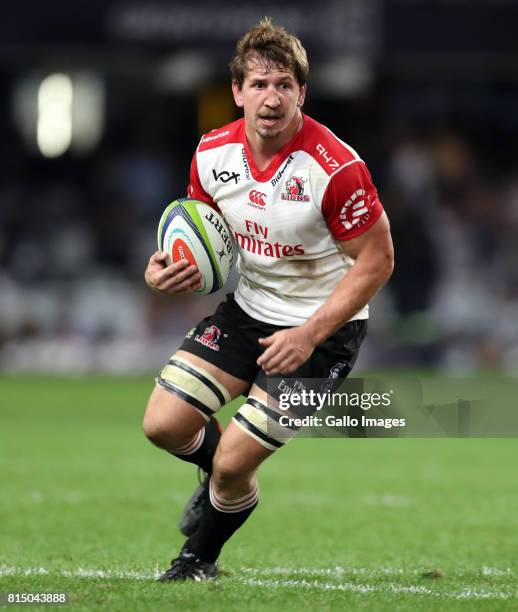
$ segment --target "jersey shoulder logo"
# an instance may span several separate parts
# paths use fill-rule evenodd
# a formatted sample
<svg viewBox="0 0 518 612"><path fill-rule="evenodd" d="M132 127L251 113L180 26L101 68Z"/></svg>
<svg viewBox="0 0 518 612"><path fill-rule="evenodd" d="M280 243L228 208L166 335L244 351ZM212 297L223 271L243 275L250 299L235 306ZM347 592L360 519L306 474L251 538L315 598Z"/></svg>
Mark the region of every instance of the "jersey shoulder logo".
<svg viewBox="0 0 518 612"><path fill-rule="evenodd" d="M325 163L331 171L338 169L340 167L340 163L332 156L326 147L325 148L323 144L319 143L316 146L316 150L319 156L323 159Z"/></svg>
<svg viewBox="0 0 518 612"><path fill-rule="evenodd" d="M340 213L340 220L347 231L358 225L362 225L369 220L371 211L375 203L370 195L366 195L366 191L363 189L359 189L353 193L343 206Z"/></svg>
<svg viewBox="0 0 518 612"><path fill-rule="evenodd" d="M242 142L241 135L243 124L243 119L239 119L220 128L203 135L198 147L198 151L202 152L213 149L217 149L228 144L234 144Z"/></svg>
<svg viewBox="0 0 518 612"><path fill-rule="evenodd" d="M217 132L213 134L211 133L203 137L201 141L201 144L205 144L224 138L230 134L230 130L227 130L223 131L214 131Z"/></svg>
<svg viewBox="0 0 518 612"><path fill-rule="evenodd" d="M346 143L341 140L333 133L328 128L306 116L304 127L305 133L304 137L303 150L325 171L327 175L331 175L338 171L344 165L352 161L360 159L358 153Z"/></svg>
<svg viewBox="0 0 518 612"><path fill-rule="evenodd" d="M285 191L281 193L281 199L285 200L301 202L310 202L310 197L304 193L304 185L306 181L298 176L293 176L287 180L285 186Z"/></svg>

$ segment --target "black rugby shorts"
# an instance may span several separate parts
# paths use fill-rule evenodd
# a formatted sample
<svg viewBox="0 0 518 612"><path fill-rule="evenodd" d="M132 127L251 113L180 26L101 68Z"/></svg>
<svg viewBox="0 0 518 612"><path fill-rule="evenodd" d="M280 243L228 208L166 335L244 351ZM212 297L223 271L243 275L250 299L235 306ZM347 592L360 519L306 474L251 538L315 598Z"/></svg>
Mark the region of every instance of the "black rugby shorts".
<svg viewBox="0 0 518 612"><path fill-rule="evenodd" d="M256 362L258 358L265 348L259 344L258 339L266 337L277 331L288 328L261 322L249 316L235 301L233 294L228 294L226 301L221 303L214 314L205 318L186 335L180 349L198 356L236 377L258 386L266 391L268 378ZM355 320L346 324L322 343L316 347L311 357L294 372L289 374L289 378L329 378L332 372L342 380L349 374L357 358L359 349L367 330L367 320ZM270 378L280 378L279 373Z"/></svg>

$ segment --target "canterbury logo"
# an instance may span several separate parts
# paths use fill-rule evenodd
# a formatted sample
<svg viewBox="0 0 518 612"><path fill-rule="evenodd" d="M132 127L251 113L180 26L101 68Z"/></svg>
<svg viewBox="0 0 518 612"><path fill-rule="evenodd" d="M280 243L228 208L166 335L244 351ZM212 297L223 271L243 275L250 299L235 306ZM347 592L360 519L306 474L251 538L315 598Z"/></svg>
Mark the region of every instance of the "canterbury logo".
<svg viewBox="0 0 518 612"><path fill-rule="evenodd" d="M266 206L266 194L258 191L256 190L252 190L249 194L249 198L252 203L262 206Z"/></svg>

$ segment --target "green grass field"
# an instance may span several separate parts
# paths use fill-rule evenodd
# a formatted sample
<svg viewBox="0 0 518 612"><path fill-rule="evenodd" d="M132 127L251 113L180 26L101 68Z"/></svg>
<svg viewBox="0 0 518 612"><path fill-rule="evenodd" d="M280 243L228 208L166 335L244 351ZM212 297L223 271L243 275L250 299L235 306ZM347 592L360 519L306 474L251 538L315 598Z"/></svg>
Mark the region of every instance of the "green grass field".
<svg viewBox="0 0 518 612"><path fill-rule="evenodd" d="M153 578L175 556L183 540L176 527L178 514L196 484L195 470L151 446L140 432L141 415L152 383L150 379L60 379L0 377L0 592L68 592L72 610L320 610L518 610L516 443L515 439L302 439L294 441L260 468L261 503L251 519L226 547L219 562L224 575L212 583L158 584ZM223 421L228 420L232 410L225 408Z"/></svg>

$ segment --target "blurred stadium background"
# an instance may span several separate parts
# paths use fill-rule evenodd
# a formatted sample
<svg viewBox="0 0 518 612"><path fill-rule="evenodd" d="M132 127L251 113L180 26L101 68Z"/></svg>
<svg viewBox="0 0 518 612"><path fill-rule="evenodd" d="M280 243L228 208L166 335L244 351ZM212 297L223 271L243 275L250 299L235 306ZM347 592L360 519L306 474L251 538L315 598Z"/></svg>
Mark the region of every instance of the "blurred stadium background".
<svg viewBox="0 0 518 612"><path fill-rule="evenodd" d="M369 338L361 356L361 367L409 366L462 374L486 369L514 374L518 371L518 260L516 253L518 226L518 168L515 143L518 135L518 37L510 35L509 25L518 21L518 3L508 0L339 0L267 2L260 6L235 2L95 0L84 3L21 1L4 5L0 25L1 140L0 145L0 370L4 372L133 373L154 371L164 362L191 324L210 311L221 297L181 299L181 306L146 289L142 273L155 244L156 224L165 205L185 193L191 156L201 134L237 117L230 94L228 64L236 38L266 13L301 37L310 53L311 75L305 110L356 148L368 163L392 223L397 267L389 286L373 303Z"/></svg>

